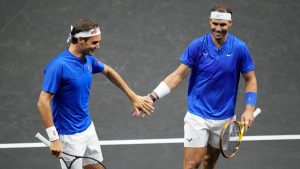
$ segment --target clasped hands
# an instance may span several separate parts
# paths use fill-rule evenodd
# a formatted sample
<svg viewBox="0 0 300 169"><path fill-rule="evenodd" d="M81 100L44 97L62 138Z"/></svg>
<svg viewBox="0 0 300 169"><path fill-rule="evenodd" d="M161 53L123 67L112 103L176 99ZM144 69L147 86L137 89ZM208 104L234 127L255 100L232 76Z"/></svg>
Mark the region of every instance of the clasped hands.
<svg viewBox="0 0 300 169"><path fill-rule="evenodd" d="M137 99L134 103L133 101L133 107L131 112L133 117L145 117L146 115L150 116L154 111L155 108L153 106L153 101L150 97L149 95L145 96L138 96L137 94Z"/></svg>

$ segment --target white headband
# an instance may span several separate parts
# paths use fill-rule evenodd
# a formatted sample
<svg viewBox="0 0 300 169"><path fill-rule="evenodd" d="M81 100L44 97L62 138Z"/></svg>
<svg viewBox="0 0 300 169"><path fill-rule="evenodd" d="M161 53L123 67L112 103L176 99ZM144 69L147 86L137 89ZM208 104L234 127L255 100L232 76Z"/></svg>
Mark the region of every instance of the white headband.
<svg viewBox="0 0 300 169"><path fill-rule="evenodd" d="M73 37L77 38L81 38L79 37L83 38L90 37L98 35L102 34L101 33L100 29L101 28L97 27L93 29L90 29L92 30L77 33L74 35L73 36ZM70 41L72 37L71 32L67 40L68 43ZM71 31L73 30L73 26L71 24Z"/></svg>
<svg viewBox="0 0 300 169"><path fill-rule="evenodd" d="M220 12L212 11L210 17L212 19L220 19L227 20L231 20L231 14L229 13Z"/></svg>

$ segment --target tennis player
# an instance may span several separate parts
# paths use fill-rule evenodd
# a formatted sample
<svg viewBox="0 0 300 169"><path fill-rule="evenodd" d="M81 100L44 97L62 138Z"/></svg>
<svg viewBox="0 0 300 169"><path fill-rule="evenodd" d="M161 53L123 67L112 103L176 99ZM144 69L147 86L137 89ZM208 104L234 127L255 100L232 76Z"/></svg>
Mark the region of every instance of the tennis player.
<svg viewBox="0 0 300 169"><path fill-rule="evenodd" d="M187 97L188 105L188 110L184 119L184 152L183 169L196 169L201 165L203 169L214 169L220 153L219 144L220 135L223 125L228 121L235 117L235 107L240 75L241 73L245 81L245 101L246 103L245 110L241 117L241 122L246 122L250 128L254 120L253 114L256 105L257 91L257 83L254 71L254 64L248 49L245 43L233 35L227 32L232 25L232 10L226 5L217 5L211 9L209 20L210 32L197 38L190 43L179 60L181 62L178 68L164 79L149 95L153 101L160 99L167 95L185 79L190 74ZM140 112L134 112L135 115Z"/></svg>
<svg viewBox="0 0 300 169"><path fill-rule="evenodd" d="M97 23L88 19L84 19L78 21L71 30L69 39L70 43L69 47L52 60L46 67L44 71L44 79L38 103L40 114L50 141L50 150L53 155L62 156L62 150L67 153L74 155L92 157L102 162L103 160L101 149L98 140L94 125L89 114L88 103L92 81L92 74L101 73L105 75L112 83L121 89L128 97L132 104L133 110L139 109L149 113L153 111L152 100L148 101L144 98L135 94L128 86L118 73L114 69L100 61L94 55L95 50L100 47L101 35L100 29Z"/></svg>

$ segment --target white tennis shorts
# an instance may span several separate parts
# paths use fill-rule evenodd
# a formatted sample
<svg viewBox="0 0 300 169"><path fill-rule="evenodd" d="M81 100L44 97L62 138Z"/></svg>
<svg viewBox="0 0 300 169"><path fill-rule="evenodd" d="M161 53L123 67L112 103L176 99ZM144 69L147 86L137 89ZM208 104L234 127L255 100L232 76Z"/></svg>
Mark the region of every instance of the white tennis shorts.
<svg viewBox="0 0 300 169"><path fill-rule="evenodd" d="M74 155L91 157L96 159L102 162L103 160L102 152L93 122L91 124L85 131L71 135L60 135L60 139L63 149L64 152ZM63 158L68 162L72 161L73 159L66 155L64 156L63 154ZM82 164L78 164L78 167L73 164L74 168L82 169ZM65 165L62 161L61 164L62 169L66 169Z"/></svg>
<svg viewBox="0 0 300 169"><path fill-rule="evenodd" d="M184 119L184 147L196 147L194 148L206 147L207 145L208 144L215 148L220 148L219 143L220 137L222 130L223 127L225 123L233 119L235 119L235 116L232 117L224 120L217 120L205 119L189 112L187 112Z"/></svg>

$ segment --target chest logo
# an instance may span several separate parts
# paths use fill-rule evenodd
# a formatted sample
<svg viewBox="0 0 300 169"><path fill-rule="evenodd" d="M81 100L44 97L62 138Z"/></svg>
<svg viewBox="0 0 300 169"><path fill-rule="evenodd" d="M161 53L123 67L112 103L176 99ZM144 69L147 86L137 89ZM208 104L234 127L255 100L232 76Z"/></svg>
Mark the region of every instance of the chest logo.
<svg viewBox="0 0 300 169"><path fill-rule="evenodd" d="M227 56L229 57L233 55L232 53L228 53Z"/></svg>

